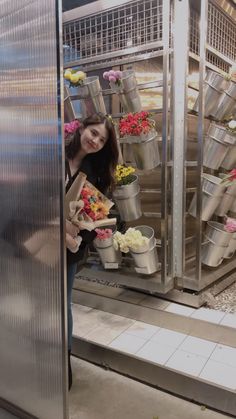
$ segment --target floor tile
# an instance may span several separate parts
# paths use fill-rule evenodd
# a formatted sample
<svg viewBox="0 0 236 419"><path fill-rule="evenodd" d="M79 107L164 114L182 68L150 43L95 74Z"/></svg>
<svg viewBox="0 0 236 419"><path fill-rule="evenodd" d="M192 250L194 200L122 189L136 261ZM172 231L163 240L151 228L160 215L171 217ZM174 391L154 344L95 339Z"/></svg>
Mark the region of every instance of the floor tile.
<svg viewBox="0 0 236 419"><path fill-rule="evenodd" d="M224 312L211 309L208 309L203 307L196 310L195 311L191 316L193 318L219 324L225 315L225 313Z"/></svg>
<svg viewBox="0 0 236 419"><path fill-rule="evenodd" d="M166 366L171 368L194 376L198 376L207 361L207 358L202 356L186 352L178 349L165 364Z"/></svg>
<svg viewBox="0 0 236 419"><path fill-rule="evenodd" d="M161 343L154 342L150 340L136 353L136 356L154 362L158 364L164 365L165 363L175 351L175 348Z"/></svg>
<svg viewBox="0 0 236 419"><path fill-rule="evenodd" d="M141 307L142 306L144 306L150 308L162 310L165 310L169 305L170 304L169 301L163 300L157 297L153 297L150 296L146 297L140 302Z"/></svg>
<svg viewBox="0 0 236 419"><path fill-rule="evenodd" d="M202 378L211 382L213 382L219 385L230 388L234 390L236 389L236 368L233 367L228 365L211 360L209 360L204 367L200 375L200 378Z"/></svg>
<svg viewBox="0 0 236 419"><path fill-rule="evenodd" d="M117 299L127 302L129 302L135 304L139 303L143 298L143 294L137 292L126 290L124 290L119 296Z"/></svg>
<svg viewBox="0 0 236 419"><path fill-rule="evenodd" d="M114 329L110 328L106 328L103 326L99 326L97 327L96 327L91 331L87 334L83 336L84 339L101 344L105 345L109 344L123 332L126 330L126 327L122 327Z"/></svg>
<svg viewBox="0 0 236 419"><path fill-rule="evenodd" d="M109 347L125 352L132 354L135 354L146 342L146 340L135 336L133 336L124 332L110 343Z"/></svg>
<svg viewBox="0 0 236 419"><path fill-rule="evenodd" d="M209 358L213 351L216 346L216 343L206 340L190 336L188 336L180 346L179 349L187 352L203 356Z"/></svg>
<svg viewBox="0 0 236 419"><path fill-rule="evenodd" d="M225 315L221 321L220 322L221 325L230 326L228 327L236 328L236 316L235 314L227 313L229 314L225 314Z"/></svg>
<svg viewBox="0 0 236 419"><path fill-rule="evenodd" d="M214 350L210 357L210 359L215 361L217 362L221 362L225 364L230 365L236 368L236 348L233 348L225 345L219 344L218 344Z"/></svg>
<svg viewBox="0 0 236 419"><path fill-rule="evenodd" d="M166 309L164 310L166 311L177 314L185 316L187 316L187 317L194 313L195 309L182 305L174 303L170 303Z"/></svg>
<svg viewBox="0 0 236 419"><path fill-rule="evenodd" d="M144 323L145 322L136 321L133 325L129 327L126 331L128 333L135 336L140 337L147 340L148 339L150 339L160 328L156 326Z"/></svg>
<svg viewBox="0 0 236 419"><path fill-rule="evenodd" d="M161 328L156 334L152 336L151 341L164 344L165 345L167 345L176 348L182 343L187 336L188 335L178 332L177 332L167 329Z"/></svg>

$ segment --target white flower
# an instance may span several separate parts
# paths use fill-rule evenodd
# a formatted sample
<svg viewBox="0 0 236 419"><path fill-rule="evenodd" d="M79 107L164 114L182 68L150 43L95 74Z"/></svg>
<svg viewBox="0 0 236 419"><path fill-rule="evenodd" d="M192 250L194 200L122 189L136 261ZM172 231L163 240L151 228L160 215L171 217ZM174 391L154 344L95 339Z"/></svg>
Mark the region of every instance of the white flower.
<svg viewBox="0 0 236 419"><path fill-rule="evenodd" d="M236 129L236 120L232 120L228 123L228 127L231 129Z"/></svg>
<svg viewBox="0 0 236 419"><path fill-rule="evenodd" d="M135 229L136 228L129 228L126 232L125 234L119 233L121 232L116 232L113 237L113 241L116 251L119 247L122 252L127 253L128 253L130 249L134 250L135 251L139 250L142 246L147 245L149 240L147 237L142 236L141 232L140 231Z"/></svg>

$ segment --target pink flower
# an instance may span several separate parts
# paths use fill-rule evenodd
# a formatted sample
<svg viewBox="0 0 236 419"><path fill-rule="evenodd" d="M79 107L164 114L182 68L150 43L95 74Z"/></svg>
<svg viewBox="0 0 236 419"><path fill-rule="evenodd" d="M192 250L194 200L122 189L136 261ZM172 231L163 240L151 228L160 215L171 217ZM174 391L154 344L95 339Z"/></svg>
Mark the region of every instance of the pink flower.
<svg viewBox="0 0 236 419"><path fill-rule="evenodd" d="M122 77L122 72L120 71L115 71L115 75L116 79L120 80Z"/></svg>
<svg viewBox="0 0 236 419"><path fill-rule="evenodd" d="M78 120L74 120L69 123L65 123L64 126L64 131L65 135L71 134L75 132L80 126L80 122Z"/></svg>
<svg viewBox="0 0 236 419"><path fill-rule="evenodd" d="M227 218L226 223L224 227L225 231L234 233L235 231L236 233L236 219L235 219L228 217Z"/></svg>
<svg viewBox="0 0 236 419"><path fill-rule="evenodd" d="M111 238L112 236L112 230L110 229L97 229L99 228L95 229L95 231L97 234L97 238L100 240L104 240L108 238Z"/></svg>
<svg viewBox="0 0 236 419"><path fill-rule="evenodd" d="M116 80L116 77L112 75L109 76L109 81L112 82L114 82L115 84Z"/></svg>
<svg viewBox="0 0 236 419"><path fill-rule="evenodd" d="M106 80L109 80L109 72L104 72L103 74L103 78Z"/></svg>

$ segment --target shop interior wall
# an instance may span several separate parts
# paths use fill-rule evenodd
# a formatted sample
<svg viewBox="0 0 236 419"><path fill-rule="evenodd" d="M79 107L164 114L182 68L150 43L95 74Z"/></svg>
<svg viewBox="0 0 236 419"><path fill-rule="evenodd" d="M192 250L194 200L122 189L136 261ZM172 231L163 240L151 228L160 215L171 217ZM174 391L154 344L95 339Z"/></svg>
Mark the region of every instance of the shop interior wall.
<svg viewBox="0 0 236 419"><path fill-rule="evenodd" d="M0 231L0 401L9 403L35 417L43 419L55 418L59 419L67 417L65 334L64 289L63 202L64 191L62 135L61 135L59 30L61 2L54 0L13 0L9 2L0 0L0 128L0 196L1 206Z"/></svg>

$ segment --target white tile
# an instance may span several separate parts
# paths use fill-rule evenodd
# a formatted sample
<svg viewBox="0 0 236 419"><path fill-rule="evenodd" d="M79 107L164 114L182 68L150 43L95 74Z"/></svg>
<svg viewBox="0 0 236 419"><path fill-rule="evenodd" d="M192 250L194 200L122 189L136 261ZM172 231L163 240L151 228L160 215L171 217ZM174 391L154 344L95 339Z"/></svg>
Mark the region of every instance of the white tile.
<svg viewBox="0 0 236 419"><path fill-rule="evenodd" d="M165 310L165 311L181 315L188 317L192 314L194 313L195 309L182 305L174 303L170 303L166 309Z"/></svg>
<svg viewBox="0 0 236 419"><path fill-rule="evenodd" d="M206 340L190 336L188 336L180 346L179 349L184 351L203 356L209 358L209 357L213 351L216 346L216 344L217 343Z"/></svg>
<svg viewBox="0 0 236 419"><path fill-rule="evenodd" d="M176 348L182 343L187 336L188 335L178 332L177 332L167 329L161 328L156 334L152 336L151 341L164 344L165 345L167 345Z"/></svg>
<svg viewBox="0 0 236 419"><path fill-rule="evenodd" d="M124 332L110 343L109 347L128 353L135 354L146 342L146 340L135 336L133 336Z"/></svg>
<svg viewBox="0 0 236 419"><path fill-rule="evenodd" d="M200 378L202 378L206 380L222 386L230 388L235 390L236 388L236 368L233 367L228 365L211 360L209 360L203 369L200 375Z"/></svg>
<svg viewBox="0 0 236 419"><path fill-rule="evenodd" d="M178 349L165 364L166 366L171 368L194 376L198 376L206 362L207 362L207 358L202 356L186 352Z"/></svg>
<svg viewBox="0 0 236 419"><path fill-rule="evenodd" d="M73 310L78 312L79 314L80 312L87 313L92 312L93 308L77 304L72 304Z"/></svg>
<svg viewBox="0 0 236 419"><path fill-rule="evenodd" d="M210 357L210 359L215 361L230 365L236 368L236 348L233 348L225 345L219 344L218 344L213 352Z"/></svg>
<svg viewBox="0 0 236 419"><path fill-rule="evenodd" d="M136 304L138 303L143 299L143 295L140 293L132 291L126 290L125 291L121 291L123 292L119 295L118 299L123 301L132 303Z"/></svg>
<svg viewBox="0 0 236 419"><path fill-rule="evenodd" d="M225 313L224 312L211 309L208 309L203 307L196 310L191 316L193 318L219 324L225 315Z"/></svg>
<svg viewBox="0 0 236 419"><path fill-rule="evenodd" d="M116 328L117 329L105 328L102 326L98 326L91 331L87 334L83 336L84 339L101 344L106 345L110 343L123 332L126 328L127 327L120 327L120 329Z"/></svg>
<svg viewBox="0 0 236 419"><path fill-rule="evenodd" d="M227 313L229 314L225 314L225 315L221 321L220 324L223 325L228 326L234 328L236 328L236 316L235 314Z"/></svg>
<svg viewBox="0 0 236 419"><path fill-rule="evenodd" d="M164 365L164 364L170 357L174 352L176 348L170 346L159 343L154 342L152 341L148 341L136 354L136 356L158 364Z"/></svg>
<svg viewBox="0 0 236 419"><path fill-rule="evenodd" d="M156 326L147 324L143 322L136 321L133 325L129 327L126 331L128 333L135 336L140 337L147 340L148 339L150 339L160 328Z"/></svg>

